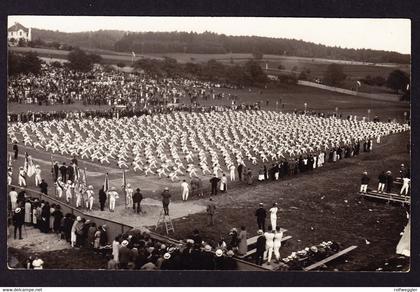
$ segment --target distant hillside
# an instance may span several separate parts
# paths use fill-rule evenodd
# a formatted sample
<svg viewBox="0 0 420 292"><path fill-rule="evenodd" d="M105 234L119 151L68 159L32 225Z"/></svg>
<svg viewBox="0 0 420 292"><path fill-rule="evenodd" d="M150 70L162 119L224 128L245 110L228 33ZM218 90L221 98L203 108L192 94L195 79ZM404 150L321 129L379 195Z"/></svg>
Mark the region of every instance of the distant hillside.
<svg viewBox="0 0 420 292"><path fill-rule="evenodd" d="M57 42L61 44L65 44L70 45L74 47L79 47L96 49L109 50L114 50L115 43L121 39L125 32L121 31L113 30L101 30L93 32L67 33L56 31L44 30L33 28L32 31L32 40L40 39L47 42Z"/></svg>
<svg viewBox="0 0 420 292"><path fill-rule="evenodd" d="M252 53L256 55L265 54L343 60L377 63L389 63L410 64L410 55L393 52L365 49L346 49L338 47L333 47L307 42L300 40L262 37L232 36L207 32L202 33L172 32L159 32L127 33L122 31L108 30L102 30L93 32L67 33L46 30L32 29L33 41L38 38L44 41L53 42L94 49L111 50L122 52L134 52L142 54L153 53L183 53L214 54L237 53Z"/></svg>

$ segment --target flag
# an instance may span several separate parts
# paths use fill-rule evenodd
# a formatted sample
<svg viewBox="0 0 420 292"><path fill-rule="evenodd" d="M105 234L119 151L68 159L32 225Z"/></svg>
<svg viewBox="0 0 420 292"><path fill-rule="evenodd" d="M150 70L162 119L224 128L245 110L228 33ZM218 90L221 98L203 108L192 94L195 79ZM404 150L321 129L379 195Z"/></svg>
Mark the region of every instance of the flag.
<svg viewBox="0 0 420 292"><path fill-rule="evenodd" d="M407 84L406 89L408 91L410 87L410 84Z"/></svg>
<svg viewBox="0 0 420 292"><path fill-rule="evenodd" d="M360 81L356 81L357 86L360 87L362 86L360 85L362 85Z"/></svg>
<svg viewBox="0 0 420 292"><path fill-rule="evenodd" d="M27 168L26 172L29 177L32 177L30 176L34 175L35 171L35 166L33 162L32 158L29 158L28 156L27 160L27 164L26 162Z"/></svg>
<svg viewBox="0 0 420 292"><path fill-rule="evenodd" d="M132 51L132 57L136 57L136 55L134 51Z"/></svg>
<svg viewBox="0 0 420 292"><path fill-rule="evenodd" d="M126 186L127 182L126 184L126 179L125 170L123 170L122 186L122 187L124 191Z"/></svg>
<svg viewBox="0 0 420 292"><path fill-rule="evenodd" d="M84 184L87 185L87 181L86 168L84 168L83 175L82 174L82 179Z"/></svg>
<svg viewBox="0 0 420 292"><path fill-rule="evenodd" d="M108 173L106 173L104 185L104 190L106 193L109 189L109 182Z"/></svg>

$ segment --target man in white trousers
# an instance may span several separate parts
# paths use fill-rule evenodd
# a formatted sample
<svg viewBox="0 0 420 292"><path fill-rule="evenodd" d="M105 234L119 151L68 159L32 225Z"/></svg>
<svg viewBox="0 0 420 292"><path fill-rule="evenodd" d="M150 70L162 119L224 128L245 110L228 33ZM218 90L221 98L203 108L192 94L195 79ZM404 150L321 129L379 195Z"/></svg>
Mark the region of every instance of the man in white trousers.
<svg viewBox="0 0 420 292"><path fill-rule="evenodd" d="M277 203L274 203L272 209L271 207L269 211L270 213L270 218L272 229L273 230L275 230L276 229L277 215L278 210Z"/></svg>
<svg viewBox="0 0 420 292"><path fill-rule="evenodd" d="M93 208L94 196L93 186L89 184L88 189L86 192L87 196L87 202L86 200L87 205L88 206L86 206L89 211L92 211Z"/></svg>
<svg viewBox="0 0 420 292"><path fill-rule="evenodd" d="M189 194L189 187L187 182L185 181L187 180L183 180L182 184L181 182L182 194L182 199L183 201L187 201Z"/></svg>
<svg viewBox="0 0 420 292"><path fill-rule="evenodd" d="M119 194L116 192L115 187L111 187L110 191L108 192L109 198L109 210L112 212L114 212L115 208L116 200L117 199L119 198Z"/></svg>
<svg viewBox="0 0 420 292"><path fill-rule="evenodd" d="M23 167L20 167L19 170L18 178L18 182L19 186L25 186L26 188L26 179L25 177L26 173Z"/></svg>
<svg viewBox="0 0 420 292"><path fill-rule="evenodd" d="M38 186L41 182L42 178L41 177L41 169L39 165L36 165L35 170L35 185Z"/></svg>
<svg viewBox="0 0 420 292"><path fill-rule="evenodd" d="M408 193L410 182L410 178L406 177L404 178L403 179L403 183L400 193L400 195L402 195L404 191L405 193L403 194L407 195Z"/></svg>

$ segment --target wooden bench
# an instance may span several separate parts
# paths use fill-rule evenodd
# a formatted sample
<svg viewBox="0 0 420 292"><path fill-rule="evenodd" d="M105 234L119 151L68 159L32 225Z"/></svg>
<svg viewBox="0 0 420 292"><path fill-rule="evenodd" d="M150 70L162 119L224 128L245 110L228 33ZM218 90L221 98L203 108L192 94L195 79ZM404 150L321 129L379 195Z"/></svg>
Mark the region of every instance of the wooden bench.
<svg viewBox="0 0 420 292"><path fill-rule="evenodd" d="M304 271L308 271L313 270L335 259L344 255L357 248L357 246L351 246L335 254L324 259L309 266L305 268L304 267Z"/></svg>
<svg viewBox="0 0 420 292"><path fill-rule="evenodd" d="M252 245L256 243L259 236L258 235L247 239L247 244L248 246ZM284 233L287 232L287 229L280 228L280 231Z"/></svg>
<svg viewBox="0 0 420 292"><path fill-rule="evenodd" d="M238 255L237 257L242 259L252 255L256 253L256 248L253 248L255 249L250 250L244 255ZM292 238L292 236L286 236L282 238L281 242L283 243L283 242L288 240Z"/></svg>
<svg viewBox="0 0 420 292"><path fill-rule="evenodd" d="M411 204L411 200L410 196L401 195L393 193L379 193L375 191L371 191L366 194L362 193L360 193L360 196L365 197L367 197L379 199L387 201L388 204L390 201L394 202L398 202L403 204Z"/></svg>

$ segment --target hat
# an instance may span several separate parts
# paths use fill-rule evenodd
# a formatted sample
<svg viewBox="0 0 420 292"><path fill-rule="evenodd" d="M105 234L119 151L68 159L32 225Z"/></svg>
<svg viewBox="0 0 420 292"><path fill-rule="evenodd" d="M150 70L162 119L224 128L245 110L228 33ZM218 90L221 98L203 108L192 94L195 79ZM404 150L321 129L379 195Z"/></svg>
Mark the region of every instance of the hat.
<svg viewBox="0 0 420 292"><path fill-rule="evenodd" d="M217 257L221 257L223 255L223 251L220 249L218 249L218 251L217 249L215 253Z"/></svg>
<svg viewBox="0 0 420 292"><path fill-rule="evenodd" d="M150 247L146 250L150 253L152 253L154 251L154 247Z"/></svg>
<svg viewBox="0 0 420 292"><path fill-rule="evenodd" d="M90 185L89 184L88 189L92 190L94 188L92 187L94 186Z"/></svg>
<svg viewBox="0 0 420 292"><path fill-rule="evenodd" d="M166 245L164 244L163 243L160 247L160 249L164 250L165 248L166 250Z"/></svg>
<svg viewBox="0 0 420 292"><path fill-rule="evenodd" d="M115 187L111 187L110 189L111 191L115 191L117 189Z"/></svg>
<svg viewBox="0 0 420 292"><path fill-rule="evenodd" d="M314 252L318 252L318 250L316 246L313 246L309 249Z"/></svg>
<svg viewBox="0 0 420 292"><path fill-rule="evenodd" d="M165 187L164 190L169 190L169 188L167 187Z"/></svg>
<svg viewBox="0 0 420 292"><path fill-rule="evenodd" d="M192 244L194 244L195 243L193 239L187 239L187 241L185 242Z"/></svg>
<svg viewBox="0 0 420 292"><path fill-rule="evenodd" d="M208 252L212 250L210 249L212 249L210 245L206 245L204 248L204 250Z"/></svg>
<svg viewBox="0 0 420 292"><path fill-rule="evenodd" d="M230 249L227 253L227 256L232 257L234 254L235 253L231 250Z"/></svg>
<svg viewBox="0 0 420 292"><path fill-rule="evenodd" d="M263 233L263 229L262 231L261 229L257 231L258 236L259 235L262 235Z"/></svg>
<svg viewBox="0 0 420 292"><path fill-rule="evenodd" d="M67 183L69 183L69 184L73 182L70 180L68 180Z"/></svg>
<svg viewBox="0 0 420 292"><path fill-rule="evenodd" d="M127 246L128 245L128 241L127 240L123 240L125 241L122 241L122 246Z"/></svg>
<svg viewBox="0 0 420 292"><path fill-rule="evenodd" d="M77 216L76 219L76 221L81 221L83 219L79 216Z"/></svg>
<svg viewBox="0 0 420 292"><path fill-rule="evenodd" d="M15 209L15 213L20 213L21 211L21 207L20 209L19 207Z"/></svg>
<svg viewBox="0 0 420 292"><path fill-rule="evenodd" d="M126 187L128 187L128 188L132 186L129 184L127 184Z"/></svg>
<svg viewBox="0 0 420 292"><path fill-rule="evenodd" d="M170 259L171 255L170 253L165 253L163 257L163 258L167 260Z"/></svg>
<svg viewBox="0 0 420 292"><path fill-rule="evenodd" d="M104 223L101 227L103 227L101 228L105 230L107 227L106 223L105 225Z"/></svg>

